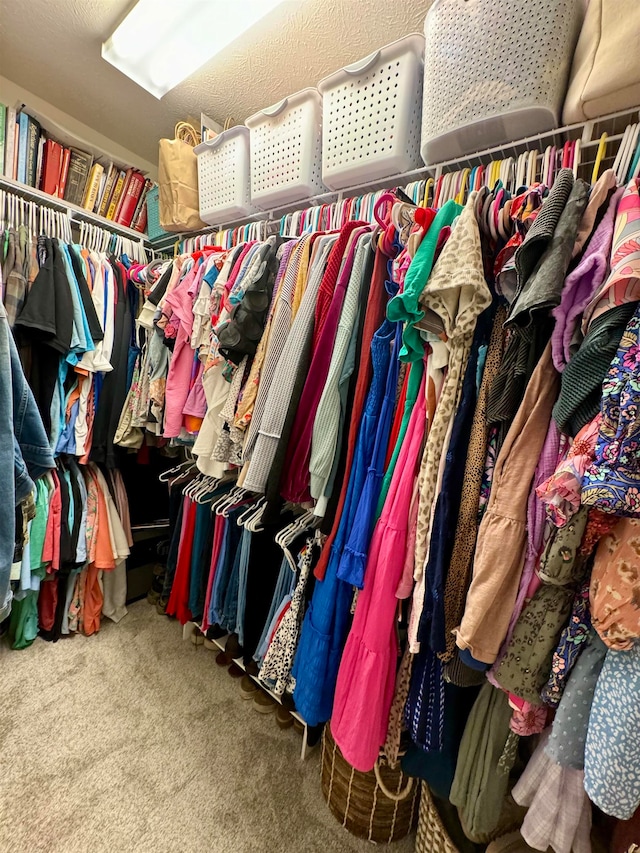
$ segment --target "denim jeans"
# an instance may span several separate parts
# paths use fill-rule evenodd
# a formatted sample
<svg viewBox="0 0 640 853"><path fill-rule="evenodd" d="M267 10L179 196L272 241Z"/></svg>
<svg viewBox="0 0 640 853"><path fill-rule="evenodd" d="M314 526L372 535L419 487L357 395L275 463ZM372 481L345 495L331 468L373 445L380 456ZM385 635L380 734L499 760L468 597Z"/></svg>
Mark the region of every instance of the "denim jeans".
<svg viewBox="0 0 640 853"><path fill-rule="evenodd" d="M244 646L244 623L246 600L246 592L252 533L247 529L243 527L240 547L241 553L239 568L237 606L235 632L238 636L240 646Z"/></svg>
<svg viewBox="0 0 640 853"><path fill-rule="evenodd" d="M43 475L46 471L56 467L34 397L26 381L4 308L0 303L0 493L3 499L3 506L0 515L0 622L9 615L11 602L10 575L15 539L15 514L12 508L26 498L34 489L33 479Z"/></svg>

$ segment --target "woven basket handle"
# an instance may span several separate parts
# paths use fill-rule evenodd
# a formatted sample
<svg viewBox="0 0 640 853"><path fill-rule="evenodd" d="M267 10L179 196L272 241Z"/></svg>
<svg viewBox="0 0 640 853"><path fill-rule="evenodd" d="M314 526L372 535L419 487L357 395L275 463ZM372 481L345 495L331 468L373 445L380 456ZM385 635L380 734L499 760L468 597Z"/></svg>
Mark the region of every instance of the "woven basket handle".
<svg viewBox="0 0 640 853"><path fill-rule="evenodd" d="M396 794L390 791L386 786L381 777L379 766L379 760L376 760L374 767L374 771L377 783L384 794L387 798L395 802L399 802L405 799L412 792L414 781L413 777L410 776L404 790Z"/></svg>

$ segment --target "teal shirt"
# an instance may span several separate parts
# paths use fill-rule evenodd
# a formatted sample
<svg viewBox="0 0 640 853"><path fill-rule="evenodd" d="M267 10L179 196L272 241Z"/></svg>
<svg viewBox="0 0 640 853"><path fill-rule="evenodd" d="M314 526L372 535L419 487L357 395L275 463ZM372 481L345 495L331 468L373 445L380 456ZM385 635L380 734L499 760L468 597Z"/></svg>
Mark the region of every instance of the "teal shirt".
<svg viewBox="0 0 640 853"><path fill-rule="evenodd" d="M403 335L403 343L399 356L402 361L413 362L421 360L424 354L424 342L415 326L425 315L419 306L419 298L426 284L432 269L438 240L442 228L450 226L464 208L451 199L439 210L421 243L406 273L403 291L390 300L387 309L387 318L393 322L401 321L405 324Z"/></svg>

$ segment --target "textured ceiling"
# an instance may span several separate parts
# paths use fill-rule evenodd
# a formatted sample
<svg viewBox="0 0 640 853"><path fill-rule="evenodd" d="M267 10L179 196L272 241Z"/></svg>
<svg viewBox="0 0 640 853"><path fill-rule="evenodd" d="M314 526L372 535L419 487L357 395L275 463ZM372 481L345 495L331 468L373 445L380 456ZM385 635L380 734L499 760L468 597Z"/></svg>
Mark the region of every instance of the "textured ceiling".
<svg viewBox="0 0 640 853"><path fill-rule="evenodd" d="M146 159L157 163L157 139L172 135L176 121L205 112L221 124L230 116L238 124L251 114L307 86L314 86L322 77L409 32L422 31L429 0L289 0L191 77L158 101L100 58L101 42L107 38L132 3L125 0L0 0L0 74ZM241 14L242 0L228 0Z"/></svg>

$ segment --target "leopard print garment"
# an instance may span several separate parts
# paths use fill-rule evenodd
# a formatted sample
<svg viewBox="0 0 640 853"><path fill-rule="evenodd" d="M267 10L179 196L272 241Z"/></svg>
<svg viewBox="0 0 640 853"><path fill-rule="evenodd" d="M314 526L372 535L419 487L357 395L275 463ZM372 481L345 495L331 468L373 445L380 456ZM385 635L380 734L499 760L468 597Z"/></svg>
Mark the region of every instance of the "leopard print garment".
<svg viewBox="0 0 640 853"><path fill-rule="evenodd" d="M436 317L443 330L442 336L449 346L448 372L441 393L422 459L419 478L420 501L416 534L415 575L417 581L421 582L427 554L433 503L436 497L438 473L442 453L446 451L445 445L448 427L459 403L464 372L471 348L477 318L491 302L491 293L485 281L479 231L474 211L476 193L472 193L420 297L420 303L427 316ZM415 594L413 620L416 632L422 605L418 583ZM412 646L416 638L410 629Z"/></svg>
<svg viewBox="0 0 640 853"><path fill-rule="evenodd" d="M503 326L507 312L506 306L500 306L496 313L490 339L477 403L472 426L464 474L464 486L459 509L454 545L446 579L444 596L446 651L439 656L444 662L452 660L456 646L453 632L461 620L470 577L478 529L478 506L487 450L488 430L486 415L488 391L498 370L503 352L505 336Z"/></svg>

